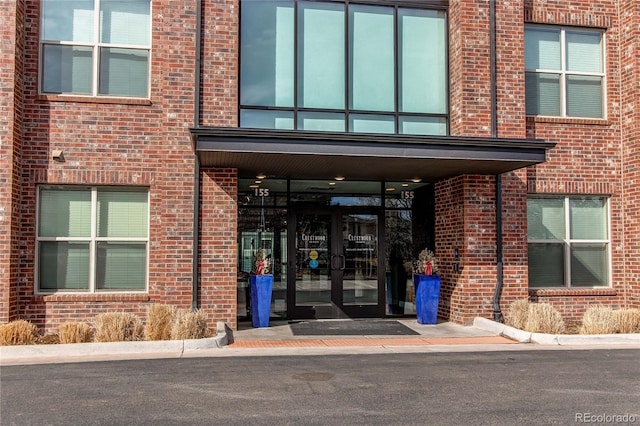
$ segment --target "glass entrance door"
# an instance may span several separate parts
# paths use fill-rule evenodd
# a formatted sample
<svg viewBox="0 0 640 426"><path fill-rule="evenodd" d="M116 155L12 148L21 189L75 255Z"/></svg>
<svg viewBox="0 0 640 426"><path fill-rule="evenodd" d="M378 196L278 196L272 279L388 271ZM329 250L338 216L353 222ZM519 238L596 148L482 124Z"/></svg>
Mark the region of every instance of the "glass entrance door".
<svg viewBox="0 0 640 426"><path fill-rule="evenodd" d="M296 259L291 261L291 271L289 287L289 299L293 308L291 312L293 318L317 318L378 317L384 314L382 292L384 283L380 278L379 239L379 213L372 211L335 208L327 211L299 211L293 214L294 239L293 246Z"/></svg>

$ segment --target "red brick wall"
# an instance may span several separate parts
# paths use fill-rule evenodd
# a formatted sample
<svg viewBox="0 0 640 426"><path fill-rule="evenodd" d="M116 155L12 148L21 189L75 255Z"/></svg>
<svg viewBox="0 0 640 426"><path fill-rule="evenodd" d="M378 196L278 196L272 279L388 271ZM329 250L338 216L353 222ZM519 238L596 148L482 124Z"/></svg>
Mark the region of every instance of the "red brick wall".
<svg viewBox="0 0 640 426"><path fill-rule="evenodd" d="M620 17L622 30L620 43L621 61L621 84L622 112L621 121L623 145L622 149L623 169L624 212L625 216L624 228L625 232L624 237L624 264L625 272L623 278L627 286L625 290L628 294L628 302L630 307L640 308L640 153L640 6L640 2L633 0L620 0Z"/></svg>
<svg viewBox="0 0 640 426"><path fill-rule="evenodd" d="M607 68L607 116L605 120L527 118L527 136L557 143L556 147L548 153L547 162L528 169L528 192L539 194L590 194L610 196L611 221L612 268L613 276L612 289L578 289L530 290L532 300L551 303L568 319L579 319L588 305L605 304L614 307L624 306L630 294L626 287L625 264L625 239L630 235L624 224L625 196L621 144L622 140L621 121L621 105L620 66L620 27L616 1L592 1L573 2L570 8L562 3L549 4L527 3L524 15L525 22L605 28Z"/></svg>
<svg viewBox="0 0 640 426"><path fill-rule="evenodd" d="M457 177L435 184L435 218L436 240L435 253L439 261L439 273L441 277L441 289L439 307L439 317L454 321L463 322L462 318L458 316L463 304L462 295L465 290L466 277L461 273L453 272L454 249L458 248L462 259L465 263L467 258L466 239L464 224L464 208L463 204L464 184L464 177ZM467 270L463 267L462 272Z"/></svg>
<svg viewBox="0 0 640 426"><path fill-rule="evenodd" d="M143 315L149 303L169 303L189 308L192 291L194 155L188 128L194 125L196 17L196 1L153 2L151 101L102 100L37 95L39 0L3 1L0 5L1 38L17 48L0 50L0 108L7 111L0 126L0 239L14 242L13 246L0 245L0 323L19 315L53 331L63 321L89 318L104 311L126 310ZM546 290L529 293L535 300L552 302L567 318L576 319L589 304L632 305L640 308L640 203L638 126L640 115L637 105L640 77L640 6L636 0L555 2L496 1L497 113L499 137L532 137L558 143L548 154L547 164L502 175L504 282L501 303L503 307L527 294L526 193L570 193L611 195L613 289L595 290ZM143 295L34 295L35 205L36 189L39 184L143 185L149 188L151 198L149 292ZM464 323L479 315L490 317L497 279L496 266L495 182L493 176L460 176L436 184L436 253L441 260L443 288L439 316ZM607 120L525 119L523 22L603 27L607 29ZM237 169L204 168L200 174L200 305L212 320L223 320L236 327L236 273ZM489 1L450 0L450 134L469 136L491 136ZM211 1L203 1L200 109L200 126L237 127L239 0ZM459 248L464 267L458 274L452 270L453 249ZM64 150L65 163L51 160L52 150Z"/></svg>
<svg viewBox="0 0 640 426"><path fill-rule="evenodd" d="M436 237L437 253L443 264L441 317L463 323L471 321L475 316L490 317L493 311L493 298L498 284L495 198L495 176L462 176L436 184ZM450 9L450 47L451 135L492 136L491 106L490 15L489 2L452 1ZM524 112L524 74L523 27L512 24L522 20L522 2L496 2L496 41L497 69L496 90L498 137L525 137ZM500 301L502 305L518 298L526 297L527 274L526 261L526 179L523 171L505 174L502 178L503 192L503 241L504 283ZM458 247L464 266L460 273L452 272L453 252Z"/></svg>
<svg viewBox="0 0 640 426"><path fill-rule="evenodd" d="M68 320L89 319L98 313L121 310L144 314L148 303L167 303L186 308L191 306L192 282L194 155L188 130L194 119L194 99L196 20L195 2L154 2L152 9L151 100L106 100L71 97L38 95L37 89L39 0L26 0L26 47L31 54L26 56L24 138L21 187L23 192L21 224L21 271L17 286L19 294L20 316L30 320L49 331ZM150 189L150 227L149 292L144 295L34 295L35 204L36 190L38 184L142 185ZM66 162L53 162L51 156L52 150L63 150Z"/></svg>
<svg viewBox="0 0 640 426"><path fill-rule="evenodd" d="M237 127L238 119L239 37L239 0L225 0L223 1L203 1L204 5L202 13L203 30L202 35L202 79L201 98L202 111L200 124L206 126Z"/></svg>
<svg viewBox="0 0 640 426"><path fill-rule="evenodd" d="M0 51L0 119L0 242L0 313L0 324L15 319L17 312L17 292L14 284L18 279L18 238L20 195L20 184L19 180L21 155L23 100L23 57L24 49L22 25L16 25L23 20L24 11L22 2L12 1L5 1L0 4L0 22L4 22L0 30L0 39L3 47Z"/></svg>
<svg viewBox="0 0 640 426"><path fill-rule="evenodd" d="M200 268L200 296L202 308L219 320L223 320L234 330L237 325L237 169L226 169L203 168L201 175ZM201 126L238 127L239 29L239 13L240 9L238 0L226 0L221 2L204 1L202 16L203 20L202 49Z"/></svg>
<svg viewBox="0 0 640 426"><path fill-rule="evenodd" d="M199 298L201 307L215 318L226 322L231 328L235 329L237 325L237 194L237 174L236 169L223 169L203 168L201 175L200 242L200 291Z"/></svg>

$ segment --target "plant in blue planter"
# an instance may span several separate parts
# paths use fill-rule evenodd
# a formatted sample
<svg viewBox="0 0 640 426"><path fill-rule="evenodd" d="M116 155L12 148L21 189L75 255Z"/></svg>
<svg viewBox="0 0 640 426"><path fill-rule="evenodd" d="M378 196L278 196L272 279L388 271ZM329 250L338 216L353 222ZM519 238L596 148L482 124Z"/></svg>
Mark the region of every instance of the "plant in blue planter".
<svg viewBox="0 0 640 426"><path fill-rule="evenodd" d="M270 260L261 248L257 252L254 259L254 269L250 277L251 300L252 326L256 328L264 327L268 327L271 307L272 292L273 284L273 275L270 274Z"/></svg>
<svg viewBox="0 0 640 426"><path fill-rule="evenodd" d="M421 324L436 324L437 320L440 286L440 276L437 274L438 270L437 259L431 250L426 249L419 253L418 259L414 265L414 273L413 278L415 290L417 323Z"/></svg>

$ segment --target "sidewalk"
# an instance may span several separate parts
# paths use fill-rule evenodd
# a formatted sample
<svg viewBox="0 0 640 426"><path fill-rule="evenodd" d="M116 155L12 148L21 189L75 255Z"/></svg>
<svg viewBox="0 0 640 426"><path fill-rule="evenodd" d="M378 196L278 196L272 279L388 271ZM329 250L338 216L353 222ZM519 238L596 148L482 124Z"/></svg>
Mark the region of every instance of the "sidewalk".
<svg viewBox="0 0 640 426"><path fill-rule="evenodd" d="M357 320L353 321L335 320L316 320L312 323L325 324L327 329L337 329L334 333L325 335L316 333L299 335L293 330L296 324L284 321L271 323L269 328L251 328L250 323L240 323L237 331L233 332L234 342L229 345L230 348L319 347L399 346L444 345L495 344L514 344L514 340L500 336L495 331L486 331L479 328L451 323L441 323L434 325L419 325L415 319L401 319L397 320L384 320L388 322L397 322L416 334L389 335L385 333L379 334L359 334L354 335L354 331L342 326L343 323L362 321L376 322L373 320Z"/></svg>
<svg viewBox="0 0 640 426"><path fill-rule="evenodd" d="M394 353L461 352L538 350L593 349L618 348L640 349L640 334L626 335L558 336L524 332L486 319L476 318L473 325L467 326L451 323L442 323L435 325L419 325L414 318L396 320L406 333L395 335L364 334L349 327L362 325L376 320L352 320L352 324L338 324L335 320L299 322L274 322L267 328L252 328L246 323L241 323L238 330L232 332L222 321L217 324L218 333L215 337L193 340L153 341L15 346L0 346L0 366L57 363L166 358L256 356L375 354ZM322 331L324 326L329 333L324 335L312 330L300 334L301 323L307 323Z"/></svg>

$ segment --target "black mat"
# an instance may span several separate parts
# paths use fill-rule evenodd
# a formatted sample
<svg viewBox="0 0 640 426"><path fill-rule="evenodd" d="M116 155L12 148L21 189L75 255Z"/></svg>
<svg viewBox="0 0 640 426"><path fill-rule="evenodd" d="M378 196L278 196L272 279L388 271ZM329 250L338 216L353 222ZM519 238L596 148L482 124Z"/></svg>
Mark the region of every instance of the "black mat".
<svg viewBox="0 0 640 426"><path fill-rule="evenodd" d="M315 320L296 322L291 322L290 327L293 335L302 336L341 335L417 335L420 334L399 322L394 320L357 319L359 320L343 320L327 321Z"/></svg>

